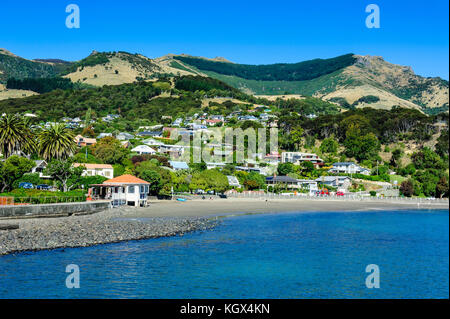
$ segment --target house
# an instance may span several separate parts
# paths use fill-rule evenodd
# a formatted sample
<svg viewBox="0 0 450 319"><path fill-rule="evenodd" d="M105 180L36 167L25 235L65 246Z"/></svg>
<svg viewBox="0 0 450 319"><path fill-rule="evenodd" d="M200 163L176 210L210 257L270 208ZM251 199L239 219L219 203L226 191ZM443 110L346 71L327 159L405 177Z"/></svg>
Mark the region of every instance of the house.
<svg viewBox="0 0 450 319"><path fill-rule="evenodd" d="M114 170L112 165L108 164L101 164L79 163L75 163L74 162L73 167L78 167L82 166L86 169L83 170L82 176L102 176L108 178L112 178L114 175Z"/></svg>
<svg viewBox="0 0 450 319"><path fill-rule="evenodd" d="M282 155L282 163L292 163L298 165L302 163L302 162L309 161L313 163L316 166L323 164L323 160L317 155L312 153L292 152L283 152Z"/></svg>
<svg viewBox="0 0 450 319"><path fill-rule="evenodd" d="M318 185L317 181L313 180L299 179L298 181L300 185L301 188L304 189L308 190L310 196L314 196L319 189L318 190Z"/></svg>
<svg viewBox="0 0 450 319"><path fill-rule="evenodd" d="M91 185L92 189L92 197L94 198L110 200L113 206L128 205L137 207L140 206L146 206L150 183L131 175L126 174L106 181L101 184L97 184Z"/></svg>
<svg viewBox="0 0 450 319"><path fill-rule="evenodd" d="M321 176L315 180L317 183L333 187L348 188L351 184L351 178L347 176Z"/></svg>
<svg viewBox="0 0 450 319"><path fill-rule="evenodd" d="M142 142L146 145L151 146L159 146L164 145L164 143L160 141L158 141L154 139L150 138L150 139L145 140Z"/></svg>
<svg viewBox="0 0 450 319"><path fill-rule="evenodd" d="M207 129L207 126L202 124L193 123L189 123L188 126L191 129L195 131L198 130L202 130L203 128L203 130Z"/></svg>
<svg viewBox="0 0 450 319"><path fill-rule="evenodd" d="M183 122L183 119L181 118L177 118L172 124L172 126L180 127Z"/></svg>
<svg viewBox="0 0 450 319"><path fill-rule="evenodd" d="M359 174L370 175L370 171L367 169L360 166L353 162L338 162L333 164L331 169L327 172L332 173L337 173L337 174L341 173L348 174Z"/></svg>
<svg viewBox="0 0 450 319"><path fill-rule="evenodd" d="M278 152L274 151L267 154L264 156L264 160L266 163L277 164L280 162L281 156Z"/></svg>
<svg viewBox="0 0 450 319"><path fill-rule="evenodd" d="M125 140L123 141L121 141L121 143L122 147L127 148L127 149L131 147L132 146L130 142L131 141Z"/></svg>
<svg viewBox="0 0 450 319"><path fill-rule="evenodd" d="M100 139L106 137L112 137L112 133L100 133L97 137L97 139Z"/></svg>
<svg viewBox="0 0 450 319"><path fill-rule="evenodd" d="M224 120L224 116L222 115L212 115L208 118L212 120L217 120L221 122L225 121Z"/></svg>
<svg viewBox="0 0 450 319"><path fill-rule="evenodd" d="M133 152L135 152L139 154L140 155L149 154L153 155L156 154L156 151L152 148L147 145L140 145L130 150Z"/></svg>
<svg viewBox="0 0 450 319"><path fill-rule="evenodd" d="M177 171L184 170L188 170L189 168L188 164L186 162L174 161L169 161L169 163L174 170Z"/></svg>
<svg viewBox="0 0 450 319"><path fill-rule="evenodd" d="M218 124L223 122L223 121L216 119L206 119L205 122L206 125L210 126L214 126Z"/></svg>
<svg viewBox="0 0 450 319"><path fill-rule="evenodd" d="M276 186L276 185L280 186L284 188L299 189L300 185L299 180L296 179L288 176L272 176L270 177L266 177L266 184L269 186Z"/></svg>
<svg viewBox="0 0 450 319"><path fill-rule="evenodd" d="M234 176L230 175L231 176L227 176L228 181L229 185L229 186L239 188L241 188L241 186L238 179Z"/></svg>
<svg viewBox="0 0 450 319"><path fill-rule="evenodd" d="M143 131L138 133L138 136L145 137L162 137L162 131L158 131L160 130L156 131Z"/></svg>
<svg viewBox="0 0 450 319"><path fill-rule="evenodd" d="M102 117L102 120L106 122L111 122L115 119L119 118L120 116L116 114L109 114L105 117Z"/></svg>
<svg viewBox="0 0 450 319"><path fill-rule="evenodd" d="M167 154L176 158L180 157L184 152L184 148L182 146L178 145L161 145L158 150L160 152L158 153Z"/></svg>
<svg viewBox="0 0 450 319"><path fill-rule="evenodd" d="M75 141L77 145L81 147L93 145L97 143L96 139L94 138L86 138L80 135L78 135L75 137Z"/></svg>
<svg viewBox="0 0 450 319"><path fill-rule="evenodd" d="M31 173L38 173L40 178L51 178L50 176L46 175L44 175L44 172L48 164L45 160L36 160L34 161L36 165L32 168Z"/></svg>
<svg viewBox="0 0 450 319"><path fill-rule="evenodd" d="M131 134L124 132L120 132L122 133L117 134L116 139L117 139L121 141L130 140L134 138L135 137Z"/></svg>
<svg viewBox="0 0 450 319"><path fill-rule="evenodd" d="M258 121L258 118L254 116L250 115L247 115L243 116L239 116L238 119L240 121Z"/></svg>

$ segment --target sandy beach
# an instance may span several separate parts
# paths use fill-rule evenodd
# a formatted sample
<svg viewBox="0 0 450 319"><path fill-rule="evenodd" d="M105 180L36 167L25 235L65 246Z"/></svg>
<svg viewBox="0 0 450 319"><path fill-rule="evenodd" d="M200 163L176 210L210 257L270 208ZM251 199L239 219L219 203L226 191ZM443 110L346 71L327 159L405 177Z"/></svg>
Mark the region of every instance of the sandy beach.
<svg viewBox="0 0 450 319"><path fill-rule="evenodd" d="M231 198L227 199L218 199L192 200L184 202L174 201L151 201L149 207L143 208L138 208L129 213L136 217L162 217L166 216L177 217L194 217L217 216L225 216L230 214L251 213L299 212L301 211L308 212L347 211L372 211L406 209L449 209L448 201L445 203L439 203L431 201L425 201L419 204L415 201L389 200L374 200L366 199L362 200L304 199L268 199L270 200L260 199Z"/></svg>
<svg viewBox="0 0 450 319"><path fill-rule="evenodd" d="M66 217L9 219L0 221L3 226L16 225L19 229L4 230L0 231L0 255L24 251L73 247L81 247L132 240L182 235L189 232L212 229L219 223L222 217L244 214L295 212L311 212L376 211L410 209L449 209L448 202L425 201L421 202L402 200L387 200L297 199L243 199L236 198L221 199L214 199L179 201L152 201L148 207L140 208L125 206L118 208L113 208L89 215L72 216Z"/></svg>

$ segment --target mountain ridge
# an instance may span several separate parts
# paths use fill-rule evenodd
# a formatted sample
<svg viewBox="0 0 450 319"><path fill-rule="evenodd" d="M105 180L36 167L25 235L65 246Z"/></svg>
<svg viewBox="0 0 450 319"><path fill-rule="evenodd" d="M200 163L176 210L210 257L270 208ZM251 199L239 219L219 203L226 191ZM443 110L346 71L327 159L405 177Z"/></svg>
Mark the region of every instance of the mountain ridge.
<svg viewBox="0 0 450 319"><path fill-rule="evenodd" d="M170 54L152 59L138 53L134 54L122 51L108 52L93 52L85 58L75 62L70 62L57 59L40 59L30 60L24 59L4 49L0 49L0 91L8 78L45 77L62 76L76 82L94 86L117 85L139 81L154 81L162 76L175 76L192 75L210 77L220 80L248 94L281 96L286 94L314 96L339 105L344 108L371 106L375 108L389 109L398 106L428 111L435 109L448 109L448 81L437 77L423 77L414 73L411 67L393 64L378 56L348 54L328 59L316 59L293 63L282 63L255 65L233 63L222 57L211 58L197 57L186 54Z"/></svg>

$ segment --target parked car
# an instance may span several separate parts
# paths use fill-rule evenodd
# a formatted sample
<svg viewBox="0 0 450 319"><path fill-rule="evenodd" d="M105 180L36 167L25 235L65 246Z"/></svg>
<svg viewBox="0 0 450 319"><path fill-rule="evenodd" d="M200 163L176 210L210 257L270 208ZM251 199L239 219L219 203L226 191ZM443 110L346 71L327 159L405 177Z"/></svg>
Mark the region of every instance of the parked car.
<svg viewBox="0 0 450 319"><path fill-rule="evenodd" d="M200 195L201 194L205 194L205 191L202 189L197 189L195 192L195 194Z"/></svg>
<svg viewBox="0 0 450 319"><path fill-rule="evenodd" d="M220 199L221 198L225 198L226 200L227 196L226 194L219 194Z"/></svg>
<svg viewBox="0 0 450 319"><path fill-rule="evenodd" d="M316 194L318 196L328 196L329 194L328 189L324 189L320 191L317 191Z"/></svg>
<svg viewBox="0 0 450 319"><path fill-rule="evenodd" d="M39 184L41 185L37 185L36 188L36 189L41 190L51 190L52 188L52 186L45 184Z"/></svg>
<svg viewBox="0 0 450 319"><path fill-rule="evenodd" d="M339 190L336 194L336 196L344 196L344 192L340 191Z"/></svg>
<svg viewBox="0 0 450 319"><path fill-rule="evenodd" d="M26 182L22 182L19 184L19 188L28 189L34 189L34 185L32 183Z"/></svg>
<svg viewBox="0 0 450 319"><path fill-rule="evenodd" d="M211 195L215 195L215 191L211 190L210 190L206 192L208 193L206 194Z"/></svg>

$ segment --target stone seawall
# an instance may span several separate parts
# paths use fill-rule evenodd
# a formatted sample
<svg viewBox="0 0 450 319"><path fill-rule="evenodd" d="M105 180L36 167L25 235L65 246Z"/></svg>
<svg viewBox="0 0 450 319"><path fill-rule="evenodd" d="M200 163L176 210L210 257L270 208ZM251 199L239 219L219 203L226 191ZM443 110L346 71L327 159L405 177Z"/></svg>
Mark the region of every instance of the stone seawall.
<svg viewBox="0 0 450 319"><path fill-rule="evenodd" d="M53 217L57 217L74 215L89 214L105 210L110 207L110 202L89 202L69 203L49 204L31 205L9 206L0 206L0 219L17 218Z"/></svg>

